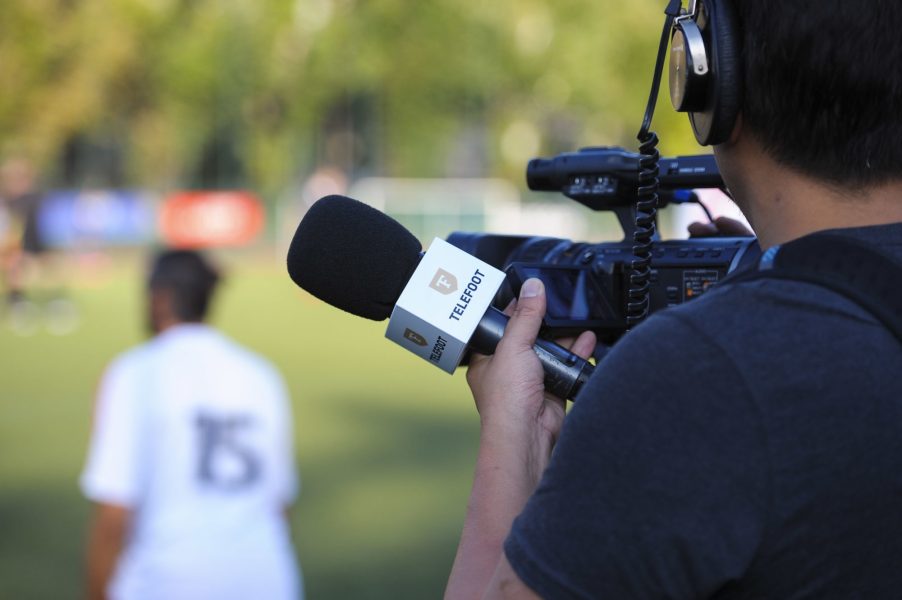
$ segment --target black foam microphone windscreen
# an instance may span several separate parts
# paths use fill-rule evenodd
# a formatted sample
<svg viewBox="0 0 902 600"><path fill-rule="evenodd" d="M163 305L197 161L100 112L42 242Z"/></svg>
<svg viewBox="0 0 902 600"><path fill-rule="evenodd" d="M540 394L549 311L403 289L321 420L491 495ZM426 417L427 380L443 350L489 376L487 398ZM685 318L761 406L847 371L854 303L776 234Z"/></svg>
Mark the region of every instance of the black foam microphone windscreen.
<svg viewBox="0 0 902 600"><path fill-rule="evenodd" d="M356 315L378 321L388 318L403 289L419 262L422 247L418 240L402 225L387 215L363 203L346 197L334 195L319 199L308 211L298 226L287 255L288 273L296 284L316 297L334 306Z"/></svg>

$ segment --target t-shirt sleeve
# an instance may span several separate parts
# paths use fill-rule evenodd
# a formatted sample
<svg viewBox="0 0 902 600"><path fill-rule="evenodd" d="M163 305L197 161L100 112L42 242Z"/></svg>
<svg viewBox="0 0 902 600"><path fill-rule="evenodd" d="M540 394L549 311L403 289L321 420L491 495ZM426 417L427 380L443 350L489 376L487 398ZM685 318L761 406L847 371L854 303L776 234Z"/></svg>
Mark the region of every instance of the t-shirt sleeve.
<svg viewBox="0 0 902 600"><path fill-rule="evenodd" d="M768 493L767 460L764 433L754 399L736 366L715 341L679 317L661 313L626 336L606 356L571 409L551 461L538 488L514 524L505 545L505 554L522 581L545 598L707 598L742 575L751 563L764 532Z"/></svg>
<svg viewBox="0 0 902 600"><path fill-rule="evenodd" d="M135 363L127 357L115 361L107 370L102 379L96 401L92 434L86 465L80 479L81 488L86 497L94 501L130 507L137 505L141 493L143 450L143 414L141 410L141 383Z"/></svg>

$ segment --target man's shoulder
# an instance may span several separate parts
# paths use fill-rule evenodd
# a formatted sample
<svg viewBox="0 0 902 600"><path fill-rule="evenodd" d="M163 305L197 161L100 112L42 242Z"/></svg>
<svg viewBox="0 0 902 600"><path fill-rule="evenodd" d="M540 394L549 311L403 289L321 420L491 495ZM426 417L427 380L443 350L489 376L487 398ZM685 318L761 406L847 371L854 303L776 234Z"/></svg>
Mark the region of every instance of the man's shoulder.
<svg viewBox="0 0 902 600"><path fill-rule="evenodd" d="M789 279L763 276L750 280L725 280L697 299L683 304L668 311L674 316L705 329L719 330L723 325L748 330L749 334L759 330L764 319L766 327L780 326L780 319L844 319L875 324L876 320L854 300L838 292L814 283ZM902 265L902 222L883 225L831 230L827 233L866 243Z"/></svg>
<svg viewBox="0 0 902 600"><path fill-rule="evenodd" d="M172 365L173 361L191 363L191 359L197 359L206 362L212 361L230 367L234 372L252 373L270 380L281 381L281 374L276 366L267 358L213 327L205 325L192 325L172 331L168 331L129 349L116 356L109 364L105 373L106 377L127 377L135 375L147 369L164 368Z"/></svg>
<svg viewBox="0 0 902 600"><path fill-rule="evenodd" d="M274 363L268 358L219 330L210 328L207 332L210 345L215 348L217 353L227 357L229 363L233 365L235 372L241 372L256 379L266 381L277 387L282 387L284 380L280 371Z"/></svg>
<svg viewBox="0 0 902 600"><path fill-rule="evenodd" d="M761 279L717 286L700 298L656 313L617 343L601 364L623 373L648 372L648 364L654 365L655 379L684 381L697 377L708 386L720 381L729 384L737 378L760 382L759 375L791 368L808 360L812 369L820 358L825 365L842 353L849 338L892 348L895 342L891 334L869 313L852 300L815 284L785 280Z"/></svg>
<svg viewBox="0 0 902 600"><path fill-rule="evenodd" d="M868 356L884 355L895 364L899 362L898 342L890 331L865 309L849 298L816 284L786 280L757 279L718 286L700 298L655 314L615 346L610 355L617 360L610 366L622 373L642 373L663 385L674 386L675 393L686 395L704 386L732 392L742 389L752 396L773 399L792 396L799 389L827 389L853 391L857 381L870 378L885 381L879 372L882 367ZM654 364L654 376L648 375L648 364ZM868 347L870 354L853 351Z"/></svg>
<svg viewBox="0 0 902 600"><path fill-rule="evenodd" d="M235 362L269 371L274 368L267 358L246 346L226 333L211 325L190 323L181 325L159 336L145 345L149 350L166 354L172 353L176 354L184 352L226 356Z"/></svg>
<svg viewBox="0 0 902 600"><path fill-rule="evenodd" d="M255 350L220 332L220 344L238 360L242 362L247 366L269 377L282 378L279 370L271 360Z"/></svg>
<svg viewBox="0 0 902 600"><path fill-rule="evenodd" d="M758 279L734 282L725 281L700 298L667 310L664 314L716 339L738 341L774 337L784 342L811 340L811 336L820 337L829 326L858 328L862 333L878 333L883 329L873 315L851 298L820 285L808 282L764 277ZM789 336L790 331L800 335Z"/></svg>
<svg viewBox="0 0 902 600"><path fill-rule="evenodd" d="M114 357L108 364L105 371L105 377L120 377L133 375L140 371L146 365L153 355L154 351L153 340L148 340L124 351Z"/></svg>

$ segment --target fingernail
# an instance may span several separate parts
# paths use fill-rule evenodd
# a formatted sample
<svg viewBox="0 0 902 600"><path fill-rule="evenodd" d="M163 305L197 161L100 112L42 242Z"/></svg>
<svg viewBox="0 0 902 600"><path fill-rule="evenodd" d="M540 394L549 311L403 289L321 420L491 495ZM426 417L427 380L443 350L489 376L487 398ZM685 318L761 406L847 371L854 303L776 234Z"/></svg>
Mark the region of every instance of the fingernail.
<svg viewBox="0 0 902 600"><path fill-rule="evenodd" d="M538 278L530 278L525 281L521 287L520 296L521 299L526 298L530 298L538 296L543 293L543 283Z"/></svg>

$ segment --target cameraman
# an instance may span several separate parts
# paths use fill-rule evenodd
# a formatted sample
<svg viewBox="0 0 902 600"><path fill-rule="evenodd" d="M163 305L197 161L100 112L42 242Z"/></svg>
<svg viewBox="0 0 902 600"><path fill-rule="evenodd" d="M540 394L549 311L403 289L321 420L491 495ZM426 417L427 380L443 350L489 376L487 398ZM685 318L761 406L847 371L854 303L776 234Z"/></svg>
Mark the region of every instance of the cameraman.
<svg viewBox="0 0 902 600"><path fill-rule="evenodd" d="M565 421L562 402L543 393L543 372L531 348L545 310L544 289L536 279L525 284L497 354L474 361L467 376L481 417L482 432L470 503L446 598L868 598L899 598L902 578L902 347L890 331L854 301L820 286L790 280L760 279L721 286L699 299L653 316L621 340L601 362ZM714 148L719 167L735 199L754 228L764 250L824 229L865 242L902 264L902 3L894 1L716 0L731 2L738 18L744 83L741 114L728 141ZM593 334L583 334L571 348L586 357L594 345Z"/></svg>

